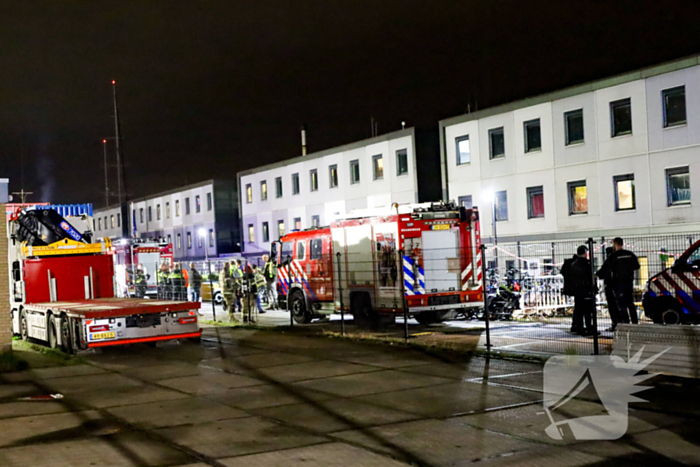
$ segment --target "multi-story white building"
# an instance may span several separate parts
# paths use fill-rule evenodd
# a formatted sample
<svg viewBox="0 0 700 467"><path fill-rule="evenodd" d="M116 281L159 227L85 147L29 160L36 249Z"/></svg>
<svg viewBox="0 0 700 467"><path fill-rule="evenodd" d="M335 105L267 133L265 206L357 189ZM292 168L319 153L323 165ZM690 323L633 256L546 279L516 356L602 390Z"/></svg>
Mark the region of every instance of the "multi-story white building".
<svg viewBox="0 0 700 467"><path fill-rule="evenodd" d="M218 180L210 180L131 201L128 208L124 210L118 205L96 210L94 216L94 229L97 236L101 237L120 238L134 235L141 238L164 238L173 244L173 253L176 260L202 259L206 256L214 257L225 254L240 252L240 245L237 192L234 182ZM128 213L125 226L124 212Z"/></svg>
<svg viewBox="0 0 700 467"><path fill-rule="evenodd" d="M459 200L462 204L480 206L483 237L492 236L494 211L498 241L538 240L698 231L700 227L700 57L692 57L560 91L444 120L440 124L443 198Z"/></svg>
<svg viewBox="0 0 700 467"><path fill-rule="evenodd" d="M327 225L334 219L355 209L382 207L389 207L394 203L404 204L422 201L434 187L439 186L439 178L429 181L430 167L421 170L421 161L416 159L416 130L409 128L354 143L322 151L245 171L238 174L239 198L245 255L259 255L270 250L270 241L277 241L285 232ZM425 162L437 164L437 160L426 158Z"/></svg>

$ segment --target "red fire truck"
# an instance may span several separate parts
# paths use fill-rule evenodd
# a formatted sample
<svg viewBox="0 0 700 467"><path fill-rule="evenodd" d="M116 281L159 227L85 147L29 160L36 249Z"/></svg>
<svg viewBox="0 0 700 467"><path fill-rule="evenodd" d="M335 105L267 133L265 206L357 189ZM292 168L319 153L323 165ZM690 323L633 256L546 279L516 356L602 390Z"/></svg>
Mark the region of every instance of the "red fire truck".
<svg viewBox="0 0 700 467"><path fill-rule="evenodd" d="M122 239L115 242L114 248L115 276L117 296L121 297L152 298L157 298L158 294L157 272L163 262L171 266L173 262L173 251L172 244L164 240ZM140 264L146 283L141 285L134 283L134 271Z"/></svg>
<svg viewBox="0 0 700 467"><path fill-rule="evenodd" d="M368 324L403 313L404 308L421 323L440 322L455 312L483 306L482 273L478 210L458 207L452 203L426 204L417 205L393 205L391 212L370 211L354 212L347 218L334 222L328 227L292 232L280 239L279 252L275 243L271 254L278 259L278 278L277 287L281 305L291 312L296 322L307 323L315 318L344 310L351 311L357 324Z"/></svg>
<svg viewBox="0 0 700 467"><path fill-rule="evenodd" d="M109 239L94 243L90 229L93 220L86 215L64 219L55 210L18 212L9 222L9 260L11 288L10 307L14 332L23 338L41 341L53 348L59 347L68 352L95 347L175 339L199 339L202 333L197 320L200 303L121 298L116 298L114 291L114 263Z"/></svg>

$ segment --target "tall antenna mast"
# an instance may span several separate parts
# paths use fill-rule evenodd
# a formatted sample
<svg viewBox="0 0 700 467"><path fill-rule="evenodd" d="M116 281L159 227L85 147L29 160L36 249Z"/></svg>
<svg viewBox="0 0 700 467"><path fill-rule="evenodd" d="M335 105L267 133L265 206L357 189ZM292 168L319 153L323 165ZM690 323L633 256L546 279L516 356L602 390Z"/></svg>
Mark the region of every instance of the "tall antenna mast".
<svg viewBox="0 0 700 467"><path fill-rule="evenodd" d="M118 195L118 201L120 205L128 199L126 181L124 170L124 165L123 156L121 150L120 122L119 120L117 100L116 85L116 81L112 80L114 114L115 132L115 141L117 161L117 167L118 175L117 179ZM123 192L122 189L122 181L123 183Z"/></svg>
<svg viewBox="0 0 700 467"><path fill-rule="evenodd" d="M104 138L102 142L103 144L104 169L105 179L105 202L106 202L105 206L109 206L109 199L108 176L108 168L107 145L107 140Z"/></svg>

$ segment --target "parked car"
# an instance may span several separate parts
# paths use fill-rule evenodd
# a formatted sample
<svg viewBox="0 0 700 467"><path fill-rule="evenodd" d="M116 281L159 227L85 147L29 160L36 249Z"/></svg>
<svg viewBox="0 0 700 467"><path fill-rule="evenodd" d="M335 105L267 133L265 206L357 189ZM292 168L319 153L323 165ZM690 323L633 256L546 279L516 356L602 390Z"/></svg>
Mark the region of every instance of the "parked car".
<svg viewBox="0 0 700 467"><path fill-rule="evenodd" d="M210 281L202 281L201 293L202 301L205 302L210 302L212 297L211 292ZM222 305L224 300L222 292L217 280L212 283L214 291L214 301L216 305Z"/></svg>
<svg viewBox="0 0 700 467"><path fill-rule="evenodd" d="M671 267L650 278L643 296L643 305L646 316L660 324L695 324L700 323L700 241L697 241L676 260Z"/></svg>

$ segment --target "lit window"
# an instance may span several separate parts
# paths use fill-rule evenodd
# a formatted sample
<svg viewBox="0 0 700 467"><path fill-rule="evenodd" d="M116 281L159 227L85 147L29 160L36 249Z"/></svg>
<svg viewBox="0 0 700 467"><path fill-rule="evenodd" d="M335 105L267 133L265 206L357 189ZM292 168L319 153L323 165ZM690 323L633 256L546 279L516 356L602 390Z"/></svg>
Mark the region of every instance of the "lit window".
<svg viewBox="0 0 700 467"><path fill-rule="evenodd" d="M636 207L635 202L634 175L632 174L614 176L615 200L615 211L633 210Z"/></svg>
<svg viewBox="0 0 700 467"><path fill-rule="evenodd" d="M467 135L456 138L456 164L458 165L469 164L471 161L470 146L470 142L469 135Z"/></svg>
<svg viewBox="0 0 700 467"><path fill-rule="evenodd" d="M315 215L311 217L311 226L315 228L318 228L320 225L320 216L316 215Z"/></svg>
<svg viewBox="0 0 700 467"><path fill-rule="evenodd" d="M631 102L630 98L615 101L610 103L611 123L611 137L615 137L619 136L632 134L631 106Z"/></svg>
<svg viewBox="0 0 700 467"><path fill-rule="evenodd" d="M210 211L213 209L213 204L212 193L210 192L208 193L207 194L207 210Z"/></svg>
<svg viewBox="0 0 700 467"><path fill-rule="evenodd" d="M586 180L576 181L567 183L568 189L569 215L583 214L587 214L588 211L587 206L587 189Z"/></svg>
<svg viewBox="0 0 700 467"><path fill-rule="evenodd" d="M360 177L359 160L352 160L354 161L350 161L350 183L352 184L356 184L360 182Z"/></svg>
<svg viewBox="0 0 700 467"><path fill-rule="evenodd" d="M182 248L181 239L181 235L179 232L176 236L177 250L178 248L178 250Z"/></svg>
<svg viewBox="0 0 700 467"><path fill-rule="evenodd" d="M408 168L407 151L405 148L400 150L396 151L397 176L408 174Z"/></svg>
<svg viewBox="0 0 700 467"><path fill-rule="evenodd" d="M583 143L584 139L583 109L579 109L564 113L565 127L565 144L568 145Z"/></svg>
<svg viewBox="0 0 700 467"><path fill-rule="evenodd" d="M664 127L670 127L685 124L686 122L686 113L685 90L685 86L680 86L662 91L664 118Z"/></svg>
<svg viewBox="0 0 700 467"><path fill-rule="evenodd" d="M496 192L494 197L495 207L495 221L507 221L508 219L507 193L508 191L504 190Z"/></svg>
<svg viewBox="0 0 700 467"><path fill-rule="evenodd" d="M528 121L524 122L524 134L525 152L527 153L541 150L541 133L540 120L538 119Z"/></svg>
<svg viewBox="0 0 700 467"><path fill-rule="evenodd" d="M494 159L498 158L505 157L504 127L489 130L489 137L490 159Z"/></svg>
<svg viewBox="0 0 700 467"><path fill-rule="evenodd" d="M114 215L110 215L110 226L112 229L115 228L115 219Z"/></svg>
<svg viewBox="0 0 700 467"><path fill-rule="evenodd" d="M248 227L248 242L250 243L254 243L255 240L254 235L254 226L253 224L249 224Z"/></svg>
<svg viewBox="0 0 700 467"><path fill-rule="evenodd" d="M157 204L157 220L161 220L161 205L159 204Z"/></svg>
<svg viewBox="0 0 700 467"><path fill-rule="evenodd" d="M209 247L213 247L214 245L214 231L213 229L209 229Z"/></svg>
<svg viewBox="0 0 700 467"><path fill-rule="evenodd" d="M378 180L383 179L383 159L382 155L376 155L372 157L373 163L373 179Z"/></svg>
<svg viewBox="0 0 700 467"><path fill-rule="evenodd" d="M247 184L246 187L246 202L249 204L253 202L253 197L252 186L251 184Z"/></svg>
<svg viewBox="0 0 700 467"><path fill-rule="evenodd" d="M190 249L192 248L192 239L191 232L188 232L187 235L187 248Z"/></svg>
<svg viewBox="0 0 700 467"><path fill-rule="evenodd" d="M268 222L263 222L262 225L262 241L265 242L269 242L269 226Z"/></svg>
<svg viewBox="0 0 700 467"><path fill-rule="evenodd" d="M266 181L262 181L260 182L261 196L261 200L263 201L267 200L268 195L267 190L267 183Z"/></svg>
<svg viewBox="0 0 700 467"><path fill-rule="evenodd" d="M297 230L301 230L302 228L301 218L294 218L294 229Z"/></svg>
<svg viewBox="0 0 700 467"><path fill-rule="evenodd" d="M285 227L284 222L283 220L279 220L278 223L278 236L280 240L284 235L285 231Z"/></svg>
<svg viewBox="0 0 700 467"><path fill-rule="evenodd" d="M542 185L537 187L530 187L526 189L528 204L528 219L539 218L543 218L545 214L544 209L544 202L543 189Z"/></svg>
<svg viewBox="0 0 700 467"><path fill-rule="evenodd" d="M169 235L167 235L167 240L168 244L172 245L172 237L169 233Z"/></svg>
<svg viewBox="0 0 700 467"><path fill-rule="evenodd" d="M198 247L201 248L203 247L203 235L198 235Z"/></svg>
<svg viewBox="0 0 700 467"><path fill-rule="evenodd" d="M195 198L195 208L196 213L200 213L201 211L201 202L200 195L196 195Z"/></svg>
<svg viewBox="0 0 700 467"><path fill-rule="evenodd" d="M472 209L473 207L472 195L467 195L465 196L461 196L458 198L458 202L460 207L464 207L466 209Z"/></svg>
<svg viewBox="0 0 700 467"><path fill-rule="evenodd" d="M689 166L681 167L666 169L667 197L667 206L689 204L691 201Z"/></svg>
<svg viewBox="0 0 700 467"><path fill-rule="evenodd" d="M318 176L317 169L313 169L311 170L310 171L310 191L313 192L318 190Z"/></svg>
<svg viewBox="0 0 700 467"><path fill-rule="evenodd" d="M282 178L278 176L275 180L276 192L276 198L281 198L283 195L283 191Z"/></svg>
<svg viewBox="0 0 700 467"><path fill-rule="evenodd" d="M99 218L98 221L98 230L102 231L102 218Z"/></svg>
<svg viewBox="0 0 700 467"><path fill-rule="evenodd" d="M333 165L329 166L329 186L330 188L334 188L338 186L338 172L337 165Z"/></svg>
<svg viewBox="0 0 700 467"><path fill-rule="evenodd" d="M179 199L175 201L175 213L176 217L179 217L180 215L180 201Z"/></svg>
<svg viewBox="0 0 700 467"><path fill-rule="evenodd" d="M300 184L299 175L300 174L296 173L292 175L292 195L296 195L300 193Z"/></svg>

